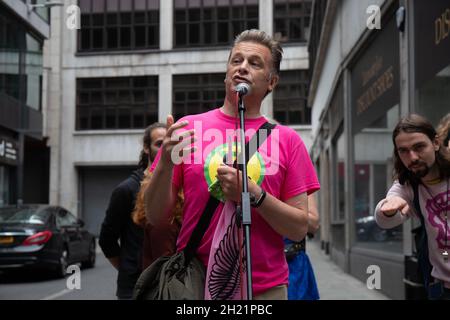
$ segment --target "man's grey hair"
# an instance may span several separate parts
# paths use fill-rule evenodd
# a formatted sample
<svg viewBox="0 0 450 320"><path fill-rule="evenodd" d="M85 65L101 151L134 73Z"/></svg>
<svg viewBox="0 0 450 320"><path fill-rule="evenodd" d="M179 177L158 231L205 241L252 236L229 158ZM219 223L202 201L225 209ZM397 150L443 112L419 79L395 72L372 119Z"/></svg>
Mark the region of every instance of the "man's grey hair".
<svg viewBox="0 0 450 320"><path fill-rule="evenodd" d="M266 47L271 51L272 61L273 65L272 70L278 76L280 72L280 66L282 58L283 50L279 42L273 39L270 35L265 32L261 30L253 29L249 29L251 30L246 30L237 35L234 42L233 47L242 42L251 42L255 43L260 44Z"/></svg>

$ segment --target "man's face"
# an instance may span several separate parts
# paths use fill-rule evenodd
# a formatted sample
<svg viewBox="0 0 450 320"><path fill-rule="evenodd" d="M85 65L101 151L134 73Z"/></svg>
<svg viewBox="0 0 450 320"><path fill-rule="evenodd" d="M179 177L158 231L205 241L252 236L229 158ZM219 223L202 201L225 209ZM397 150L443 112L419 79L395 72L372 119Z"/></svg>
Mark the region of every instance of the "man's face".
<svg viewBox="0 0 450 320"><path fill-rule="evenodd" d="M150 150L146 148L144 148L145 152L149 155L150 161L153 162L154 158L155 158L158 151L161 146L167 130L164 128L157 128L152 130L151 135L150 133L151 141Z"/></svg>
<svg viewBox="0 0 450 320"><path fill-rule="evenodd" d="M396 149L399 156L402 162L408 170L412 171L418 178L422 178L426 176L435 163L435 153L439 148L439 144L437 140L431 141L425 134L416 132L417 133L412 133L400 132L395 139Z"/></svg>
<svg viewBox="0 0 450 320"><path fill-rule="evenodd" d="M232 49L229 60L227 64L227 70L225 82L227 94L233 93L236 85L243 82L248 83L251 87L251 95L259 98L262 100L268 90L272 92L278 81L278 76L273 73L273 64L270 50L266 46L251 42L240 42Z"/></svg>

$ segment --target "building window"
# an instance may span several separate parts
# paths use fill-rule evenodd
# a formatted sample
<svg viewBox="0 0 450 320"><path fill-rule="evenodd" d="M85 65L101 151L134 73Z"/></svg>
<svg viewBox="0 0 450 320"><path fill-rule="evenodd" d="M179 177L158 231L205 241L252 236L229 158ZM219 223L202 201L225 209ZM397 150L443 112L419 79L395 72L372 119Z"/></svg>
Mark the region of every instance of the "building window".
<svg viewBox="0 0 450 320"><path fill-rule="evenodd" d="M331 221L333 224L344 223L345 218L346 202L345 183L346 179L345 168L345 146L346 142L343 130L344 125L342 121L334 136L332 137L331 156L331 181L332 191L330 195L332 213L331 214Z"/></svg>
<svg viewBox="0 0 450 320"><path fill-rule="evenodd" d="M445 116L449 112L450 86L450 63L446 67L441 70L433 77L424 83L421 87L417 89L417 112L422 115L426 116L434 125L438 124L441 118Z"/></svg>
<svg viewBox="0 0 450 320"><path fill-rule="evenodd" d="M78 51L83 52L126 50L153 49L159 48L159 0L79 0L81 12L81 28L78 34Z"/></svg>
<svg viewBox="0 0 450 320"><path fill-rule="evenodd" d="M49 23L50 21L50 11L49 7L37 7L33 9L39 17L40 16L45 22ZM37 4L43 4L47 2L46 0L30 0L30 4L34 5Z"/></svg>
<svg viewBox="0 0 450 320"><path fill-rule="evenodd" d="M274 118L281 123L287 125L300 124L307 125L311 124L311 109L307 107L308 70L293 70L291 71L282 71L280 75L280 80L274 91L273 106L273 110Z"/></svg>
<svg viewBox="0 0 450 320"><path fill-rule="evenodd" d="M8 12L0 10L0 93L2 100L0 107L10 104L24 103L26 106L36 110L41 110L42 86L42 56L43 40L35 37L32 33L25 29L23 25Z"/></svg>
<svg viewBox="0 0 450 320"><path fill-rule="evenodd" d="M0 92L5 94L17 100L20 100L20 94L19 90L20 84L20 76L17 74L6 74L0 73Z"/></svg>
<svg viewBox="0 0 450 320"><path fill-rule="evenodd" d="M274 0L274 34L275 38L282 42L307 42L309 37L310 23L310 19L312 4L312 0Z"/></svg>
<svg viewBox="0 0 450 320"><path fill-rule="evenodd" d="M173 79L173 114L176 120L189 114L196 114L208 111L216 108L222 105L225 97L224 80L224 73L218 74L202 74L180 75L175 75Z"/></svg>
<svg viewBox="0 0 450 320"><path fill-rule="evenodd" d="M141 129L158 120L158 78L155 76L141 76L139 77L94 78L83 78L77 79L77 105L76 130L97 130L120 129Z"/></svg>
<svg viewBox="0 0 450 320"><path fill-rule="evenodd" d="M399 119L400 113L399 103L382 114L379 114L353 137L354 176L353 180L354 184L354 202L352 208L354 215L355 223L356 241L359 246L386 251L398 252L402 252L402 225L386 230L379 228L374 219L373 213L378 202L385 198L387 192L392 184L392 174L393 170L392 153L392 144L386 142L390 140L392 133ZM386 128L383 130L373 130L373 128L386 120Z"/></svg>
<svg viewBox="0 0 450 320"><path fill-rule="evenodd" d="M184 47L215 46L228 45L232 43L236 35L247 29L258 28L258 0L175 0L174 13L174 47Z"/></svg>
<svg viewBox="0 0 450 320"><path fill-rule="evenodd" d="M0 49L22 49L23 47L25 31L22 25L21 25L15 20L3 9L0 12Z"/></svg>

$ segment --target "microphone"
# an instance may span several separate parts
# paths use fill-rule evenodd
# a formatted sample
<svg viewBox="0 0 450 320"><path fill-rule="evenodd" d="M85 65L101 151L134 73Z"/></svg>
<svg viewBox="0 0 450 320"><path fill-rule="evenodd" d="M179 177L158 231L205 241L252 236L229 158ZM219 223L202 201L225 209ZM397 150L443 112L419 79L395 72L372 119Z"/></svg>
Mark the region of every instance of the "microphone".
<svg viewBox="0 0 450 320"><path fill-rule="evenodd" d="M250 85L244 82L241 83L240 83L235 87L235 91L239 93L239 96L243 96L249 94L251 92L251 88Z"/></svg>

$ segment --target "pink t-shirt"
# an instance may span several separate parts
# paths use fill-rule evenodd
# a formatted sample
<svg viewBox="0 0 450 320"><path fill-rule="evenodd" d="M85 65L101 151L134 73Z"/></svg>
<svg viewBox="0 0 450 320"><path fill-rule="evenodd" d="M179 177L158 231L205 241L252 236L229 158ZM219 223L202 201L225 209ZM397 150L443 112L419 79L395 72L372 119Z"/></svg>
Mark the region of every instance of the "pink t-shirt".
<svg viewBox="0 0 450 320"><path fill-rule="evenodd" d="M195 127L197 140L197 150L194 156L174 167L173 184L178 188L182 187L184 192L185 200L183 211L183 221L177 243L178 251L186 246L191 234L201 215L210 196L208 188L215 180L218 165L222 161L225 154L230 154L229 146L230 135L235 132L235 118L226 115L217 108L206 113L184 117L179 121L188 120L189 124L185 127L186 131ZM266 192L283 201L305 192L309 194L320 188L315 171L305 146L298 134L292 129L278 124L248 163L248 175L263 188ZM253 294L257 295L275 286L288 283L288 268L284 255L284 248L283 237L274 230L258 213L256 209L252 208L251 220L251 243ZM197 251L198 257L206 266L214 233L224 203L220 203L203 238ZM267 119L263 117L245 120L246 142ZM159 153L152 166L152 171L159 159Z"/></svg>

